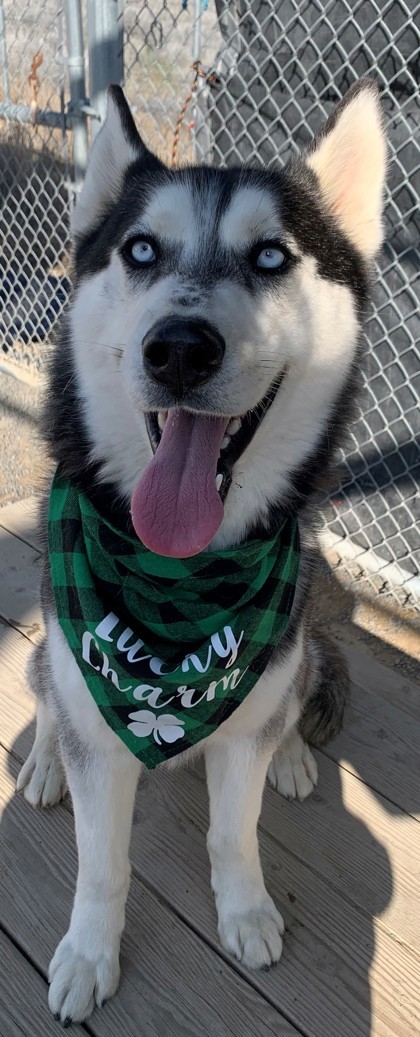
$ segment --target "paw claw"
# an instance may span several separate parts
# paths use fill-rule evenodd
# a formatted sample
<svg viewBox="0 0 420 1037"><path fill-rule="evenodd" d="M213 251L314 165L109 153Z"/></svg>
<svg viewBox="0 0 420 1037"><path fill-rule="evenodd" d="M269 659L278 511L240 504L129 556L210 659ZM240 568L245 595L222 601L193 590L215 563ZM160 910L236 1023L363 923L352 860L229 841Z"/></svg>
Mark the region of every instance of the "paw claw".
<svg viewBox="0 0 420 1037"><path fill-rule="evenodd" d="M271 898L267 896L266 900L260 906L241 913L238 912L219 916L219 934L222 944L228 952L238 959L247 967L253 969L263 969L267 970L280 959L283 946L282 936L284 932L284 923Z"/></svg>
<svg viewBox="0 0 420 1037"><path fill-rule="evenodd" d="M271 785L281 793L287 799L297 799L302 802L311 794L318 781L318 774L316 761L307 744L303 742L298 732L294 730L282 746L275 752L268 769L268 779Z"/></svg>
<svg viewBox="0 0 420 1037"><path fill-rule="evenodd" d="M16 785L17 792L22 792L25 799L35 808L45 808L56 804L65 796L67 789L63 767L57 752L50 749L41 749L34 746L27 760L19 773Z"/></svg>
<svg viewBox="0 0 420 1037"><path fill-rule="evenodd" d="M95 1004L99 1006L116 992L119 980L119 971L118 954L109 957L104 954L99 954L97 960L90 960L73 945L71 937L67 934L59 945L52 960L49 971L49 1005L55 1019L61 1020L64 1028L68 1028L72 1022L82 1022L92 1014Z"/></svg>

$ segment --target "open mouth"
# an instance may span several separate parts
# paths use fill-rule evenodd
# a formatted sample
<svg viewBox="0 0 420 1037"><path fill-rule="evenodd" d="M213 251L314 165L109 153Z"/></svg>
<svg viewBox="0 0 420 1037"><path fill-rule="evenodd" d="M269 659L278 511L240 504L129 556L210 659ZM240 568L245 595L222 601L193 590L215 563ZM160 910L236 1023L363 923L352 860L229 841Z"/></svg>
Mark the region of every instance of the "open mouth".
<svg viewBox="0 0 420 1037"><path fill-rule="evenodd" d="M156 553L172 557L184 558L199 553L211 542L223 520L223 505L231 484L234 466L250 443L273 402L284 376L284 371L271 385L267 393L257 406L242 416L222 417L179 409L166 412L152 412L145 415L146 425L154 455L134 491L131 504L132 521L137 534L145 545Z"/></svg>

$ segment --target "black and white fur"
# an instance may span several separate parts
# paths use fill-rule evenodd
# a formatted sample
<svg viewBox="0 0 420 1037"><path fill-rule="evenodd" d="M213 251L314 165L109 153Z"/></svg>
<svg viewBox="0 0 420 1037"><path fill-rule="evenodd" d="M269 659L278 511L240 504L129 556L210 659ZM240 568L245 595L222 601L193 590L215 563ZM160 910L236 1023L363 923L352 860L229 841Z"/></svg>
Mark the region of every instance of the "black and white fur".
<svg viewBox="0 0 420 1037"><path fill-rule="evenodd" d="M376 88L364 80L349 92L307 154L278 173L249 169L221 171L205 167L168 170L141 142L120 89L111 88L106 122L93 147L85 183L73 217L75 291L53 364L45 430L53 457L105 514L130 528L129 504L134 485L152 456L143 413L172 407L166 389L151 382L142 365L141 342L153 322L169 313L213 323L225 340L227 350L220 370L202 388L192 389L184 406L220 415L241 416L258 405L280 372L284 375L275 399L234 468L221 526L211 546L220 549L273 529L287 512L300 510L303 544L301 570L289 631L274 660L246 700L202 747L205 755L210 802L209 849L220 939L225 949L251 968L267 966L281 958L283 921L265 888L260 864L256 831L265 776L285 795L305 799L318 781L316 764L307 742L321 744L339 730L347 687L346 669L331 645L313 632L314 594L310 600L314 501L351 412L360 366L360 330L369 289L371 263L382 242L382 197L386 160L384 136ZM68 783L73 800L79 856L79 874L70 927L56 951L50 967L50 1008L61 1021L83 1020L118 988L119 950L130 873L128 853L133 806L140 765L103 721L58 626L46 567L42 594L47 636L34 659L31 679L39 698L36 740L17 784L31 804L47 806L60 800ZM160 265L150 273L129 271L120 250L135 234L152 236L160 248ZM282 243L289 260L283 273L263 277L249 261L251 247L273 241Z"/></svg>

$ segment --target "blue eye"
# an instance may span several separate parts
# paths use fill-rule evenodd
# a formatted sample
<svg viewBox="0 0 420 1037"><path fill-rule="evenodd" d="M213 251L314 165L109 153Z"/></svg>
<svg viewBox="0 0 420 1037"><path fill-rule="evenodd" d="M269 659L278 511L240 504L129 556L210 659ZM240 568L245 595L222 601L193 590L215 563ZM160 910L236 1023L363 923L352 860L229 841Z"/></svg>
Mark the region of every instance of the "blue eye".
<svg viewBox="0 0 420 1037"><path fill-rule="evenodd" d="M255 259L255 263L258 268L265 270L277 270L282 266L285 261L286 257L282 250L268 245L262 249L257 255Z"/></svg>
<svg viewBox="0 0 420 1037"><path fill-rule="evenodd" d="M130 256L133 261L140 265L150 265L156 261L156 254L151 244L147 240L141 239L136 239L130 246Z"/></svg>

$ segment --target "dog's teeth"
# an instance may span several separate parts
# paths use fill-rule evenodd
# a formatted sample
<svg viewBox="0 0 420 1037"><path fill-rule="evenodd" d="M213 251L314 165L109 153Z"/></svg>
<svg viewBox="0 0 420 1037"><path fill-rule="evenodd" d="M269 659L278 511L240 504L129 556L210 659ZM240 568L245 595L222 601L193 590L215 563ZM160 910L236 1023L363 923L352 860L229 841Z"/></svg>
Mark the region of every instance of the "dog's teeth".
<svg viewBox="0 0 420 1037"><path fill-rule="evenodd" d="M158 424L161 431L163 431L163 429L165 425L167 417L167 412L158 412Z"/></svg>
<svg viewBox="0 0 420 1037"><path fill-rule="evenodd" d="M217 491L221 491L220 490L223 480L223 474L219 473L216 477L215 482Z"/></svg>
<svg viewBox="0 0 420 1037"><path fill-rule="evenodd" d="M230 441L230 436L226 434L222 442L221 447L222 450L226 448L229 445Z"/></svg>
<svg viewBox="0 0 420 1037"><path fill-rule="evenodd" d="M240 429L242 423L240 418L233 418L230 422L227 428L227 433L231 436L235 435Z"/></svg>

